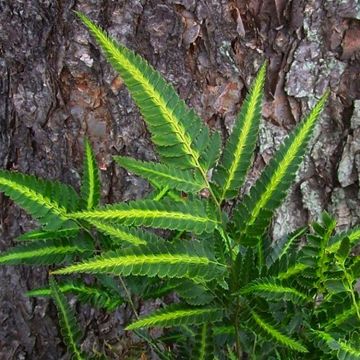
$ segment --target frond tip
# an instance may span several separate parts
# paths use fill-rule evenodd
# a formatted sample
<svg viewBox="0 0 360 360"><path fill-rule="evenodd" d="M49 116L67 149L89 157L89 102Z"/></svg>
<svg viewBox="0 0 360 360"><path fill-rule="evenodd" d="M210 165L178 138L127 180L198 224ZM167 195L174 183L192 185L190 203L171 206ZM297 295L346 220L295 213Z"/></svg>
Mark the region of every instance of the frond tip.
<svg viewBox="0 0 360 360"><path fill-rule="evenodd" d="M202 307L198 308L194 307L184 307L180 305L170 305L170 306L143 317L136 321L126 327L126 330L133 330L141 328L156 327L169 327L183 325L189 325L202 324L208 322L214 322L219 321L222 317L222 310L218 308L208 307Z"/></svg>
<svg viewBox="0 0 360 360"><path fill-rule="evenodd" d="M214 180L220 187L220 202L237 196L238 192L244 181L248 169L251 163L251 159L255 148L259 127L261 115L261 104L263 96L263 90L266 73L266 63L264 63L260 69L256 78L238 116L233 130L225 147L221 160L215 170L214 176Z"/></svg>
<svg viewBox="0 0 360 360"><path fill-rule="evenodd" d="M52 296L54 301L57 308L62 336L73 356L77 360L85 360L85 357L80 348L78 344L82 336L80 329L76 323L75 316L73 312L67 303L65 296L61 292L55 280L51 276L49 280Z"/></svg>

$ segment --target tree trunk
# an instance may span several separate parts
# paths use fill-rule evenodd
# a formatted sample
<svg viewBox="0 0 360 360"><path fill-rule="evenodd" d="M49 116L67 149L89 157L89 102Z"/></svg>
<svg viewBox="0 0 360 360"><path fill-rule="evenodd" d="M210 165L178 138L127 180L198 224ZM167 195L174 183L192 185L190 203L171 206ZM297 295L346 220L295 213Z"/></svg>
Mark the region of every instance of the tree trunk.
<svg viewBox="0 0 360 360"><path fill-rule="evenodd" d="M258 151L249 177L248 186L254 180L288 132L294 127L328 86L331 90L331 97L315 135L310 151L291 194L273 222L273 234L275 238L295 227L317 218L324 208L336 215L340 228L357 224L360 214L358 184L360 168L360 48L360 6L357 0L250 0L244 1L206 0L135 0L129 1L91 0L0 0L0 69L1 77L0 100L0 167L66 182L78 188L83 154L82 147L85 134L94 146L102 177L102 199L105 203L142 197L150 189L146 182L129 175L113 163L111 155L124 154L141 159L154 159L155 155L145 126L121 79L108 64L82 24L77 20L72 10L82 11L120 41L143 56L174 85L182 97L198 112L211 128L219 129L226 137L257 69L265 59L269 60L265 99ZM45 284L47 276L45 267L0 267L0 359L66 359L67 355L59 335L54 305L45 299L29 299L24 296L25 291ZM106 348L111 359L131 358L129 352L133 339L125 336L123 327L131 311L121 308L109 316L84 306L78 316L86 333L84 348ZM35 227L36 223L6 197L0 195L0 250L9 249L18 235Z"/></svg>

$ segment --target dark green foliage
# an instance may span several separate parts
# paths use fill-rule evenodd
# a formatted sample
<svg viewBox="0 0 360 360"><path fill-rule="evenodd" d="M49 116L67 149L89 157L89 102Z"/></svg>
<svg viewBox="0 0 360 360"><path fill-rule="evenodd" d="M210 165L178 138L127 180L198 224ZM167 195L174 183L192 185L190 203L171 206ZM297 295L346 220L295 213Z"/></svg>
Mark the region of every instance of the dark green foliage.
<svg viewBox="0 0 360 360"><path fill-rule="evenodd" d="M285 197L300 165L318 118L328 96L328 91L283 143L244 199L237 199L249 168L259 129L266 65L261 66L220 158L220 138L218 132L213 134L176 93L146 61L108 36L85 16L78 14L102 48L106 56L120 74L141 111L160 156L161 162L146 162L118 155L115 160L128 171L149 181L155 190L145 199L99 207L100 190L99 173L90 143L85 139L84 166L80 197L68 186L13 172L0 171L0 189L37 219L43 227L20 236L19 240L28 242L0 254L0 264L55 264L66 261L62 268L53 269L51 273L64 276L58 286L52 277L49 287L31 290L29 296L52 296L58 308L63 337L74 357L83 358L78 344L81 339L73 314L66 303L64 294L71 293L80 301L112 311L125 301L135 310L133 298L139 298L143 301L165 297L165 304L171 299L176 303L135 319L126 327L149 344L161 359L359 359L360 301L356 286L360 273L360 262L353 249L360 241L360 227L336 234L336 221L325 212L320 221L299 229L274 242L268 237L267 230L273 215ZM145 328L153 327L171 328L154 340ZM74 273L87 275L86 283L68 277ZM235 211L228 211L229 206L223 206L227 199L233 199Z"/></svg>

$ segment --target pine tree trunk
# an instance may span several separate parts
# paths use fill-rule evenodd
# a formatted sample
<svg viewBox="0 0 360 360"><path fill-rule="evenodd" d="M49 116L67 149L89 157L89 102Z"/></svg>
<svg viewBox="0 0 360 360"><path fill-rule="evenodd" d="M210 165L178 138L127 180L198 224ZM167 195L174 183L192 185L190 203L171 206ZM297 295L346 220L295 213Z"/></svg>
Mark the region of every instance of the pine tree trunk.
<svg viewBox="0 0 360 360"><path fill-rule="evenodd" d="M295 227L317 218L323 209L331 211L338 219L340 228L358 224L360 213L358 187L360 164L360 58L360 6L357 0L250 0L244 1L206 0L135 0L129 1L91 0L0 0L0 7L0 166L66 182L78 188L81 168L83 139L87 135L93 144L101 171L103 203L142 197L150 188L146 183L129 175L113 163L111 155L126 154L141 159L154 159L155 155L145 126L122 81L106 62L86 30L75 17L72 10L82 11L122 42L142 55L174 85L181 95L202 117L211 128L219 129L226 137L230 131L237 111L260 64L268 58L269 64L260 140L254 167L249 178L250 184L289 131L294 127L328 86L331 90L331 98L319 125L310 151L291 194L273 222L273 234L275 238ZM45 299L28 299L23 295L26 290L46 284L47 271L44 267L0 267L0 359L66 359L67 355L58 332L55 307ZM124 359L133 339L124 335L123 327L131 311L122 309L108 316L82 306L79 318L86 333L84 347L101 349L105 340L112 346L111 359ZM10 248L18 235L35 227L36 223L4 196L0 195L0 251Z"/></svg>

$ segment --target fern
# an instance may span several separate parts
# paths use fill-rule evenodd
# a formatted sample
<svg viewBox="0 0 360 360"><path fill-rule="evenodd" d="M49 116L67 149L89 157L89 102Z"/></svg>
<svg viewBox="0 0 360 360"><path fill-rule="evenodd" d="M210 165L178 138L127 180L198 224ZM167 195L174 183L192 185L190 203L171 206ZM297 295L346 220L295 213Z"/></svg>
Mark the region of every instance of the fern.
<svg viewBox="0 0 360 360"><path fill-rule="evenodd" d="M61 292L56 282L52 277L49 281L51 289L51 293L58 311L58 315L59 319L62 336L75 360L85 360L85 357L78 345L81 338L81 333L79 328L76 323L75 316L73 312L68 305L64 296Z"/></svg>
<svg viewBox="0 0 360 360"><path fill-rule="evenodd" d="M0 170L0 191L2 191L41 223L46 226L48 230L53 230L59 228L60 226L64 227L68 221L67 212L76 210L78 206L78 196L72 188L63 184L48 181L36 178L36 177L19 173Z"/></svg>
<svg viewBox="0 0 360 360"><path fill-rule="evenodd" d="M309 351L299 342L289 337L284 334L279 330L270 322L262 318L259 314L252 310L250 312L252 318L256 324L258 329L266 335L263 336L269 336L282 345L296 351L305 353Z"/></svg>
<svg viewBox="0 0 360 360"><path fill-rule="evenodd" d="M81 192L82 208L90 210L95 207L99 204L100 194L100 188L99 173L95 159L95 157L89 142L86 138L84 142L85 148L85 154L83 170L83 177L81 187Z"/></svg>
<svg viewBox="0 0 360 360"><path fill-rule="evenodd" d="M135 229L117 225L110 222L103 221L89 220L88 222L96 227L96 229L105 234L110 235L112 239L115 244L119 244L122 242L126 242L134 245L145 244L148 242L156 242L161 241L160 238L149 232L143 231L139 229Z"/></svg>
<svg viewBox="0 0 360 360"><path fill-rule="evenodd" d="M24 264L28 265L35 264L43 265L48 264L58 264L72 259L77 255L85 256L93 251L92 244L86 241L76 241L64 240L59 241L49 240L40 240L24 245L20 245L0 254L0 264L13 265Z"/></svg>
<svg viewBox="0 0 360 360"><path fill-rule="evenodd" d="M328 333L321 331L314 331L314 334L324 341L330 350L334 352L339 360L356 360L360 359L360 349L359 342L360 344L359 334L357 333L354 334L356 338L352 340L357 341L357 346L352 344L348 341L341 339L336 339Z"/></svg>
<svg viewBox="0 0 360 360"><path fill-rule="evenodd" d="M86 285L79 281L68 281L63 283L58 284L58 289L61 293L66 294L70 293L75 295L80 302L85 303L89 303L95 307L104 309L108 311L113 311L120 305L125 301L115 292L111 292L107 289L103 287ZM42 288L34 289L27 292L25 295L31 297L47 297L52 296L52 291L51 287L44 287Z"/></svg>
<svg viewBox="0 0 360 360"><path fill-rule="evenodd" d="M152 139L164 161L169 162L175 161L178 166L197 169L205 177L208 163L206 154L211 141L208 130L192 110L188 109L184 101L180 100L174 88L166 83L157 71L152 68L148 63L133 52L109 37L97 26L81 13L76 13L92 34L103 50L108 60L120 74L142 114L152 134Z"/></svg>
<svg viewBox="0 0 360 360"><path fill-rule="evenodd" d="M158 186L166 187L190 193L196 193L198 192L207 186L202 177L196 172L194 176L190 170L181 170L175 167L151 162L144 162L125 157L116 156L114 159L122 166L131 172L148 180L152 183L154 182Z"/></svg>
<svg viewBox="0 0 360 360"><path fill-rule="evenodd" d="M306 147L320 113L323 108L328 96L327 92L319 101L307 117L284 142L253 187L237 209L234 218L234 222L238 230L238 240L240 243L254 245L258 243L259 239L264 233L274 212L286 195L287 191L295 177L296 173L306 149Z"/></svg>
<svg viewBox="0 0 360 360"><path fill-rule="evenodd" d="M195 340L194 350L191 359L194 360L214 360L214 343L213 336L212 327L208 322L199 327Z"/></svg>
<svg viewBox="0 0 360 360"><path fill-rule="evenodd" d="M78 346L80 338L74 315L66 303L64 294L74 294L79 301L111 311L124 302L134 308L145 300L165 298L163 304L173 300L173 304L137 319L127 327L144 341L163 359L248 359L302 359L306 356L313 359L358 359L358 329L360 321L360 307L356 284L360 275L360 262L354 250L360 239L359 227L334 235L336 221L326 212L318 222L292 232L274 243L266 232L275 211L284 199L300 165L320 113L328 96L327 92L284 142L247 195L239 199L255 146L259 127L266 69L266 62L260 69L221 154L219 132L212 133L176 93L148 63L133 52L109 37L85 16L78 14L124 81L144 117L160 156L160 162L146 162L122 156L115 157L115 161L130 172L149 181L155 190L144 199L99 207L100 190L99 171L89 142L84 140L84 164L80 196L69 186L9 171L0 171L0 189L41 223L41 227L18 238L26 243L0 254L0 264L65 264L51 271L53 275L76 275L75 280L69 276L56 283L51 277L49 287L30 290L28 296L52 296L58 308L63 336L73 356L78 359L85 358ZM152 338L152 332L139 328L167 327L174 328L160 337Z"/></svg>
<svg viewBox="0 0 360 360"><path fill-rule="evenodd" d="M205 281L209 281L224 274L225 266L219 263L209 255L199 243L193 242L186 244L168 244L162 243L126 248L122 250L112 251L84 262L51 272L54 274L87 273L103 273L121 275L142 275L151 276L201 279Z"/></svg>
<svg viewBox="0 0 360 360"><path fill-rule="evenodd" d="M28 232L21 235L16 240L23 241L47 240L53 240L67 238L72 238L78 235L80 231L80 229L76 227L72 228L59 229L55 231L48 231L39 229L31 231Z"/></svg>
<svg viewBox="0 0 360 360"><path fill-rule="evenodd" d="M195 201L184 203L179 202L177 203L165 200L159 201L145 200L143 201L133 201L127 204L122 204L110 205L104 208L95 209L91 211L86 211L69 214L72 218L85 220L89 221L94 220L107 220L116 221L117 223L130 226L135 225L135 226L142 225L156 228L160 227L165 229L178 230L182 231L186 230L190 230L197 234L204 232L212 232L218 223L217 220L211 217L206 208L206 203L201 201Z"/></svg>
<svg viewBox="0 0 360 360"><path fill-rule="evenodd" d="M243 183L248 169L250 165L257 138L261 115L261 103L263 95L263 89L266 72L266 62L261 68L243 105L238 117L232 133L223 152L221 160L215 170L214 176L214 180L220 187L220 202L237 196L239 189Z"/></svg>
<svg viewBox="0 0 360 360"><path fill-rule="evenodd" d="M222 315L222 309L211 307L201 307L197 308L193 307L186 307L179 305L172 305L141 318L126 327L126 330L132 330L157 326L164 327L169 327L183 325L199 325L208 322L215 322L221 319Z"/></svg>
<svg viewBox="0 0 360 360"><path fill-rule="evenodd" d="M252 294L264 297L271 300L275 299L280 300L287 300L292 301L296 303L302 303L311 301L308 295L303 293L292 287L284 285L275 278L261 278L250 283L245 286L240 290L239 294L243 295Z"/></svg>

